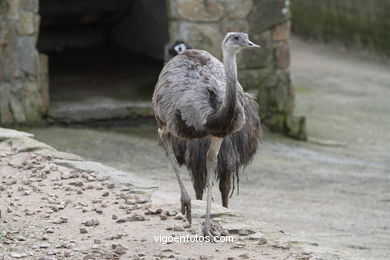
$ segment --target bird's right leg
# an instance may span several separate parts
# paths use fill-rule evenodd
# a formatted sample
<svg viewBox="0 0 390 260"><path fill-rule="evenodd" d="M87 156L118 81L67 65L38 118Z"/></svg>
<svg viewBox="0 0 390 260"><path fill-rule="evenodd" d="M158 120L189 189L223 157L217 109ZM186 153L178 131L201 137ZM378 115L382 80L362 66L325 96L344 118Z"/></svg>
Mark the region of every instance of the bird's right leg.
<svg viewBox="0 0 390 260"><path fill-rule="evenodd" d="M217 160L220 147L223 139L216 137L212 137L210 144L209 149L206 156L206 166L207 170L206 185L207 198L205 220L203 228L203 235L212 239L213 240L215 236L219 236L215 229L222 229L217 223L213 223L211 219L211 210L212 188L212 179L215 173L217 165Z"/></svg>
<svg viewBox="0 0 390 260"><path fill-rule="evenodd" d="M166 132L161 129L158 130L158 131L161 142L162 143L168 159L175 172L180 187L181 195L181 211L183 215L186 215L186 217L190 225L192 223L191 210L191 199L185 187L181 177L179 166L174 153L172 142L171 138L170 133Z"/></svg>

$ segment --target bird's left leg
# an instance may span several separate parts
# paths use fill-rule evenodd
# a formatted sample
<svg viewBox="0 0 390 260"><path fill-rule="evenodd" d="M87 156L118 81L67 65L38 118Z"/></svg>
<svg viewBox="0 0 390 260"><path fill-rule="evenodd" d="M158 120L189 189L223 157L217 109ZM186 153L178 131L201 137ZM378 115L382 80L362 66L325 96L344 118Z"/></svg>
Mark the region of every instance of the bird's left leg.
<svg viewBox="0 0 390 260"><path fill-rule="evenodd" d="M211 140L209 149L207 153L206 160L207 175L206 184L207 199L206 210L205 220L203 228L203 236L211 238L209 239L214 240L214 236L219 236L219 232L214 229L219 225L212 223L211 218L211 211L212 189L212 179L216 170L218 153L223 139L216 137L212 137Z"/></svg>
<svg viewBox="0 0 390 260"><path fill-rule="evenodd" d="M182 180L178 163L175 156L172 143L172 139L170 135L170 133L165 132L161 129L158 130L158 131L160 139L162 143L166 153L166 155L171 165L172 166L176 176L180 187L181 193L181 211L184 216L185 214L188 221L190 225L191 223L192 225L191 206L191 199L186 189Z"/></svg>

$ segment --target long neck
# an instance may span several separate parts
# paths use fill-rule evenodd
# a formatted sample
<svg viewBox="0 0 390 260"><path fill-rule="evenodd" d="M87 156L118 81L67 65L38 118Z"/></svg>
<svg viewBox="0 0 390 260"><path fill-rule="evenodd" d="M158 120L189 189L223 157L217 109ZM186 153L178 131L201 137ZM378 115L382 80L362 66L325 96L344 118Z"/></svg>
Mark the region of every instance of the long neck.
<svg viewBox="0 0 390 260"><path fill-rule="evenodd" d="M219 112L222 110L234 109L236 105L237 95L238 82L237 77L236 54L235 52L230 52L224 49L223 50L223 60L225 72L226 80L226 88L225 97Z"/></svg>
<svg viewBox="0 0 390 260"><path fill-rule="evenodd" d="M235 62L236 53L223 49L223 60L225 72L226 80L226 87L225 96L221 106L217 112L209 117L206 126L211 130L222 130L219 128L225 128L232 123L232 120L235 120L234 113L235 115L237 104L237 93L239 86L238 87L236 60Z"/></svg>

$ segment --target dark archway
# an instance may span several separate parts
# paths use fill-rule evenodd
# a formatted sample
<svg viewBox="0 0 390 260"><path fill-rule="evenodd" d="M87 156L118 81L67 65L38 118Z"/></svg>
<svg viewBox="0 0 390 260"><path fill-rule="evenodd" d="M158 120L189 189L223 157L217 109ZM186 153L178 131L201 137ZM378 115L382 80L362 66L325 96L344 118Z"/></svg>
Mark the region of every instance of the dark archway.
<svg viewBox="0 0 390 260"><path fill-rule="evenodd" d="M41 19L40 36L38 42L38 50L49 56L50 105L49 116L58 121L76 121L102 120L135 116L128 111L136 111L140 107L144 114L146 108L141 103L149 104L155 83L163 63L163 51L165 43L168 42L168 25L164 0L136 0L132 1L124 0L111 1L107 0L40 0L40 11Z"/></svg>

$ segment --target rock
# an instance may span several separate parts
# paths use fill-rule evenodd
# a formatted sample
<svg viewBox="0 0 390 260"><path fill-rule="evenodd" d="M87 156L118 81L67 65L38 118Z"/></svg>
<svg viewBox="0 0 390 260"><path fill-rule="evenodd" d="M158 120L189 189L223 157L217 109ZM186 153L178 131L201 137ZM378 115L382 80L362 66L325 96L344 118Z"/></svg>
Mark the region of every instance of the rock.
<svg viewBox="0 0 390 260"><path fill-rule="evenodd" d="M114 214L112 216L113 221L114 220L118 219L118 216Z"/></svg>
<svg viewBox="0 0 390 260"><path fill-rule="evenodd" d="M47 248L48 248L51 246L47 243L43 243L38 245L39 248L44 248L42 249Z"/></svg>
<svg viewBox="0 0 390 260"><path fill-rule="evenodd" d="M250 258L248 253L244 253L244 254L239 255L240 258L245 259L249 259Z"/></svg>
<svg viewBox="0 0 390 260"><path fill-rule="evenodd" d="M245 243L238 242L234 244L233 243L232 249L241 249L245 247Z"/></svg>
<svg viewBox="0 0 390 260"><path fill-rule="evenodd" d="M173 228L173 231L185 231L185 228L183 226L175 224Z"/></svg>
<svg viewBox="0 0 390 260"><path fill-rule="evenodd" d="M223 229L221 232L221 236L228 236L229 235L229 231L227 229Z"/></svg>
<svg viewBox="0 0 390 260"><path fill-rule="evenodd" d="M83 234L88 233L88 230L85 228L80 228L80 233Z"/></svg>
<svg viewBox="0 0 390 260"><path fill-rule="evenodd" d="M51 223L56 224L60 224L67 223L68 219L63 217L61 217L61 218L53 220L52 222L51 220Z"/></svg>
<svg viewBox="0 0 390 260"><path fill-rule="evenodd" d="M182 19L194 22L214 22L220 20L224 13L224 9L222 5L215 0L211 0L207 2L186 0L176 0L176 5L170 5L169 16L178 19Z"/></svg>
<svg viewBox="0 0 390 260"><path fill-rule="evenodd" d="M242 236L248 236L249 234L248 230L246 229L240 229L238 232L239 235Z"/></svg>
<svg viewBox="0 0 390 260"><path fill-rule="evenodd" d="M26 241L26 238L23 236L18 236L17 239L19 241Z"/></svg>
<svg viewBox="0 0 390 260"><path fill-rule="evenodd" d="M109 196L109 192L107 191L103 193L102 196L105 197Z"/></svg>
<svg viewBox="0 0 390 260"><path fill-rule="evenodd" d="M259 240L264 237L266 236L264 234L260 232L256 232L256 233L249 235L248 238L250 240Z"/></svg>
<svg viewBox="0 0 390 260"><path fill-rule="evenodd" d="M167 218L168 217L164 214L160 214L159 216L161 220L166 220Z"/></svg>
<svg viewBox="0 0 390 260"><path fill-rule="evenodd" d="M127 252L125 251L129 249L121 244L112 244L112 249L114 249L114 253L121 255L125 254Z"/></svg>
<svg viewBox="0 0 390 260"><path fill-rule="evenodd" d="M169 210L167 213L168 216L175 216L179 213L175 210Z"/></svg>
<svg viewBox="0 0 390 260"><path fill-rule="evenodd" d="M275 41L288 41L290 37L291 25L291 21L287 21L285 22L284 22L275 26L274 27L272 30L272 40Z"/></svg>
<svg viewBox="0 0 390 260"><path fill-rule="evenodd" d="M72 181L68 183L68 185L77 186L75 187L80 187L84 186L84 183L81 181Z"/></svg>
<svg viewBox="0 0 390 260"><path fill-rule="evenodd" d="M22 254L13 252L11 252L10 255L11 257L16 258L23 258Z"/></svg>
<svg viewBox="0 0 390 260"><path fill-rule="evenodd" d="M99 221L95 219L93 219L86 221L82 222L83 225L88 226L95 226L99 225Z"/></svg>
<svg viewBox="0 0 390 260"><path fill-rule="evenodd" d="M248 15L252 8L253 4L253 0L243 0L239 1L233 0L228 0L224 2L225 9L225 13L229 19L240 19L244 18Z"/></svg>
<svg viewBox="0 0 390 260"><path fill-rule="evenodd" d="M119 217L116 221L116 223L123 223L127 221L128 221L128 219L124 217L120 218Z"/></svg>
<svg viewBox="0 0 390 260"><path fill-rule="evenodd" d="M289 1L281 0L274 0L272 1L257 1L253 1L253 6L248 17L249 24L257 25L253 27L254 33L262 32L267 29L281 22L286 20L289 16L289 10L286 4Z"/></svg>
<svg viewBox="0 0 390 260"><path fill-rule="evenodd" d="M54 229L50 227L49 227L45 229L45 233L54 233Z"/></svg>
<svg viewBox="0 0 390 260"><path fill-rule="evenodd" d="M284 43L279 43L276 48L275 55L277 62L277 67L280 69L286 69L289 67L290 63L290 51L289 46L287 42L282 42Z"/></svg>
<svg viewBox="0 0 390 260"><path fill-rule="evenodd" d="M180 220L185 219L184 215L180 212L178 213L177 214L174 218L176 220Z"/></svg>
<svg viewBox="0 0 390 260"><path fill-rule="evenodd" d="M307 140L306 123L306 118L304 117L292 116L288 116L286 121L287 129L287 134L291 137L301 140Z"/></svg>
<svg viewBox="0 0 390 260"><path fill-rule="evenodd" d="M222 55L220 47L223 37L217 24L193 23L182 23L174 21L170 23L170 29L173 33L172 38L180 38L187 42L191 42L191 45L196 48L207 50L213 55L218 58L221 58ZM183 39L184 34L186 37Z"/></svg>
<svg viewBox="0 0 390 260"><path fill-rule="evenodd" d="M285 250L290 249L290 245L288 243L281 241L276 241L272 243L271 246L273 248L281 249Z"/></svg>
<svg viewBox="0 0 390 260"><path fill-rule="evenodd" d="M144 221L145 219L145 217L144 216L137 213L134 213L129 219L129 221Z"/></svg>
<svg viewBox="0 0 390 260"><path fill-rule="evenodd" d="M148 202L151 200L147 199L143 199L139 198L140 199L136 199L135 203L139 204L143 204Z"/></svg>

